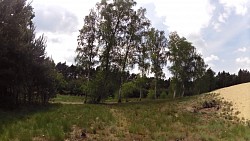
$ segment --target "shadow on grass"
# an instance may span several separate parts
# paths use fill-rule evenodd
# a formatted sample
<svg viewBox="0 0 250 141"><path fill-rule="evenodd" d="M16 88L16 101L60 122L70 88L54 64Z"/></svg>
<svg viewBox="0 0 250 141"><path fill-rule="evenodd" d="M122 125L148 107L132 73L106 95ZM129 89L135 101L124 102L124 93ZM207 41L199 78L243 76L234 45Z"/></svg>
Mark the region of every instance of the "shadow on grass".
<svg viewBox="0 0 250 141"><path fill-rule="evenodd" d="M5 127L11 126L11 125L16 123L21 120L26 120L33 115L37 113L43 113L48 112L59 108L63 105L59 104L54 104L40 105L36 105L32 104L34 105L22 105L17 108L13 109L6 109L0 108L0 133L5 130Z"/></svg>
<svg viewBox="0 0 250 141"><path fill-rule="evenodd" d="M158 104L169 103L169 102L173 103L184 102L189 101L195 98L197 98L197 96L189 96L185 97L181 97L173 99L174 98L160 99L142 99L140 102L139 99L132 99L131 101L131 99L127 102L124 100L123 102L119 103L118 102L114 100L110 101L106 101L98 104L103 105L117 106L120 105L120 106L125 105L136 105L138 104L143 105L154 104Z"/></svg>

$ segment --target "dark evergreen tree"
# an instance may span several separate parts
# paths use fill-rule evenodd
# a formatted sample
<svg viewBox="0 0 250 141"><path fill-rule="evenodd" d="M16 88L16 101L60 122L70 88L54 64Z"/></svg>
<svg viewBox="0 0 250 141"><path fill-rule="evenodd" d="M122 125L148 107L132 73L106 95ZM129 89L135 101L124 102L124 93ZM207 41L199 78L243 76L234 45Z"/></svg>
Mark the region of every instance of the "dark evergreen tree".
<svg viewBox="0 0 250 141"><path fill-rule="evenodd" d="M55 85L54 81L55 76L54 63L50 58L46 57L45 50L46 46L46 42L43 36L36 38L34 25L32 21L34 17L33 9L29 3L27 5L26 0L2 0L0 3L0 48L1 46L0 55L0 100L2 105L15 105L25 103L42 103L44 104L48 102L49 98L53 97L55 93Z"/></svg>

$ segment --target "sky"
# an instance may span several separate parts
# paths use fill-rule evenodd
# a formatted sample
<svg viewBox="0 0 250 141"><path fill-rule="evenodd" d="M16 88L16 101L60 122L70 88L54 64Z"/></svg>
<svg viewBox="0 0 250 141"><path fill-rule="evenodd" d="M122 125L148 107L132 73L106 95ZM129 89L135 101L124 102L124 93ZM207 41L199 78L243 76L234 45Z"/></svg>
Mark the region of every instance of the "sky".
<svg viewBox="0 0 250 141"><path fill-rule="evenodd" d="M164 30L167 34L171 32L176 31L179 35L184 37L194 45L205 60L206 64L216 72L225 70L226 72L237 73L239 69L246 69L250 70L250 0L134 0L138 3L136 7L142 7L147 9L147 17L152 21L152 26L160 30ZM47 40L47 47L46 51L48 56L52 57L56 63L66 61L69 66L74 62L75 52L77 45L77 37L79 34L79 30L82 29L84 17L89 14L90 9L94 7L96 3L102 0L33 0L32 4L36 17L33 19L36 26L36 33L41 36L43 33ZM165 73L168 75L167 69L164 69Z"/></svg>

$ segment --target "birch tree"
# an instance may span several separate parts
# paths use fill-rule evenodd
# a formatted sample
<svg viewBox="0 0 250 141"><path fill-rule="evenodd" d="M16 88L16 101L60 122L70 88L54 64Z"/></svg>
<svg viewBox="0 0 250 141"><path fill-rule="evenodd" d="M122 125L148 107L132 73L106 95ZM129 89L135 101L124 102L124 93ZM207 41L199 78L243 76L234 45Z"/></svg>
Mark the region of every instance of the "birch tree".
<svg viewBox="0 0 250 141"><path fill-rule="evenodd" d="M173 96L175 98L177 94L176 91L177 89L181 89L179 94L182 98L184 96L186 87L189 82L194 81L197 79L201 78L205 71L206 67L204 61L201 56L196 51L195 47L183 37L180 37L176 32L172 32L169 36L169 42L168 46L169 52L169 60L172 64L169 68L169 69L173 76L172 80L173 80L171 84L174 85L174 89Z"/></svg>
<svg viewBox="0 0 250 141"><path fill-rule="evenodd" d="M167 62L167 53L168 55L167 46L167 39L165 36L165 35L164 31L160 31L153 28L151 28L151 29L148 34L149 34L149 38L148 43L150 50L151 69L151 72L154 73L155 80L154 88L155 98L157 98L157 83L158 79L164 76L163 69Z"/></svg>
<svg viewBox="0 0 250 141"><path fill-rule="evenodd" d="M90 74L93 69L98 62L98 50L97 41L98 29L97 25L98 23L97 14L92 8L89 15L85 17L84 21L84 25L82 29L79 31L80 33L77 40L78 40L78 45L76 50L77 56L75 59L77 65L84 69L86 72L87 70L87 87L88 87L90 79ZM88 94L86 91L85 94L85 104L87 101Z"/></svg>

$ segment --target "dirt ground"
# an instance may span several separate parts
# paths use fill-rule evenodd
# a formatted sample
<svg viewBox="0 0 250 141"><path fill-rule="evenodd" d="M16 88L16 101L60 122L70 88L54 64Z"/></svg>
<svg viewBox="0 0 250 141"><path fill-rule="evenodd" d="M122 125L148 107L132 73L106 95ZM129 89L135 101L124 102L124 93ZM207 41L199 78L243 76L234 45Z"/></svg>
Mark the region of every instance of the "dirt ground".
<svg viewBox="0 0 250 141"><path fill-rule="evenodd" d="M220 89L214 91L212 92L217 93L221 94L218 96L225 99L224 100L232 102L234 111L235 112L239 111L240 112L237 116L242 119L250 120L250 83L243 83L245 84L241 84L233 86Z"/></svg>

